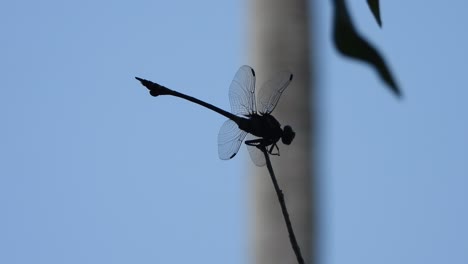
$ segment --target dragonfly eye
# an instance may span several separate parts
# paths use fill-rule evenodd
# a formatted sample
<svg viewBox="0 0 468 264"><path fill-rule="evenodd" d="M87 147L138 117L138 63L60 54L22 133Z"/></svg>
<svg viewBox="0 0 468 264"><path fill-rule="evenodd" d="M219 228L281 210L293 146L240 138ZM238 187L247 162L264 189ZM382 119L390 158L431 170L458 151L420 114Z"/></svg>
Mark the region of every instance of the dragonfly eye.
<svg viewBox="0 0 468 264"><path fill-rule="evenodd" d="M291 126L287 125L286 125L283 130L282 140L283 144L288 145L292 142L295 136L295 132L292 130Z"/></svg>

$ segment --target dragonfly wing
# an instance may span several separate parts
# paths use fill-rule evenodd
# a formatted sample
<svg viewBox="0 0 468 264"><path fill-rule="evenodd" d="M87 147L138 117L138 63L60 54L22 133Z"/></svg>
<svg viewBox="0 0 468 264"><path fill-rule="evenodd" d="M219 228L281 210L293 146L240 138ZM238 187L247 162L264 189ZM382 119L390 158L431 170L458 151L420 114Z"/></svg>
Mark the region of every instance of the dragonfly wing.
<svg viewBox="0 0 468 264"><path fill-rule="evenodd" d="M229 89L229 98L231 106L231 110L233 114L245 116L256 112L255 87L255 79L256 79L254 70L250 67L245 65L240 67L233 79Z"/></svg>
<svg viewBox="0 0 468 264"><path fill-rule="evenodd" d="M235 122L229 119L224 123L220 129L218 136L218 150L219 158L223 160L227 160L233 158L237 153L239 149L242 142L248 133L242 130L241 130Z"/></svg>
<svg viewBox="0 0 468 264"><path fill-rule="evenodd" d="M252 161L254 162L254 164L260 167L265 166L266 162L265 157L262 151L255 146L250 145L246 145L250 156ZM254 136L251 134L250 133L247 137L246 141L258 139L258 138Z"/></svg>
<svg viewBox="0 0 468 264"><path fill-rule="evenodd" d="M279 73L272 79L263 84L262 88L259 92L258 101L258 109L260 113L265 114L270 114L275 108L282 94L292 80L293 76L291 72L287 71L283 71Z"/></svg>

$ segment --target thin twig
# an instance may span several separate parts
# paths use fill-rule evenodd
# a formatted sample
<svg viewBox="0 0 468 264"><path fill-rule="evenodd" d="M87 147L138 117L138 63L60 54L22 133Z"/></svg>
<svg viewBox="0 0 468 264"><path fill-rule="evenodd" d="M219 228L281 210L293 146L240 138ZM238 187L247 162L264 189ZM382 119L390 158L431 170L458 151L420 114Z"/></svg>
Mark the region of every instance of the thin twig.
<svg viewBox="0 0 468 264"><path fill-rule="evenodd" d="M260 145L256 147L258 147L264 154L266 160L266 164L268 169L279 201L286 224L289 235L291 245L293 249L299 264L305 264L304 260L301 254L300 248L296 240L296 238L290 221L288 212L286 206L283 193L279 187L272 167L268 152L264 146Z"/></svg>

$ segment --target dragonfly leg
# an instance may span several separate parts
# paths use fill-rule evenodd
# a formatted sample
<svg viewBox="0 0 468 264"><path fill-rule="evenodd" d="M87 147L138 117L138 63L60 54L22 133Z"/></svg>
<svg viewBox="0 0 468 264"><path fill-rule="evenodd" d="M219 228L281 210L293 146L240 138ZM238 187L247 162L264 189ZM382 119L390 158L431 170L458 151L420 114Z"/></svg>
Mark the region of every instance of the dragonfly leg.
<svg viewBox="0 0 468 264"><path fill-rule="evenodd" d="M264 151L262 150L266 147L268 147L269 144L266 143L264 139L260 138L258 139L246 140L245 143L246 145L253 146L257 147L259 150ZM268 148L266 148L267 152L270 153L271 153L271 149L270 151Z"/></svg>
<svg viewBox="0 0 468 264"><path fill-rule="evenodd" d="M269 149L267 148L267 152L271 155L281 156L280 155L279 149L276 143L272 144L270 144L263 139L254 139L252 140L247 140L246 139L245 144L251 146L255 146L260 149L263 147L266 147L271 146ZM276 148L276 153L275 151Z"/></svg>
<svg viewBox="0 0 468 264"><path fill-rule="evenodd" d="M272 144L268 152L269 154L274 155L280 156L279 148L278 147L276 143L274 144ZM276 152L272 152L274 151L274 148L276 148Z"/></svg>
<svg viewBox="0 0 468 264"><path fill-rule="evenodd" d="M246 140L245 143L246 144L250 146L262 146L263 140L264 139L254 139L250 140Z"/></svg>

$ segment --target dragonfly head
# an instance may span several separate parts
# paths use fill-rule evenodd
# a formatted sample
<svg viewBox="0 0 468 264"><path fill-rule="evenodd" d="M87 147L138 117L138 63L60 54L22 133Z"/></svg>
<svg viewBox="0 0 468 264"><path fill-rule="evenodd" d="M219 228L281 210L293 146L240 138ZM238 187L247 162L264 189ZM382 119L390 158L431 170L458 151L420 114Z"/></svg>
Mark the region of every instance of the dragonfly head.
<svg viewBox="0 0 468 264"><path fill-rule="evenodd" d="M291 127L292 126L286 125L283 130L282 140L283 144L288 145L290 145L293 140L295 136L295 132L294 132Z"/></svg>

